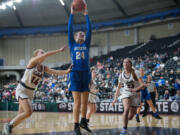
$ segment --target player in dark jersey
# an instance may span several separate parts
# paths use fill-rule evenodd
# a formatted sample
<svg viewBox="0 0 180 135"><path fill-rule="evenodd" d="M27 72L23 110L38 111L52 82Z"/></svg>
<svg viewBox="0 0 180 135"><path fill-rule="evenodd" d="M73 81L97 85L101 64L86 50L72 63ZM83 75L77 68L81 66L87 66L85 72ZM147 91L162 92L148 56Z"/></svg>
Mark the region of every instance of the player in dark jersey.
<svg viewBox="0 0 180 135"><path fill-rule="evenodd" d="M88 127L88 125L86 119L87 107L89 91L90 76L89 57L89 52L91 37L91 23L88 14L87 6L86 5L84 12L83 12L86 19L87 25L87 32L85 36L85 33L81 31L74 34L73 31L73 20L75 11L74 11L72 7L71 8L71 14L69 19L68 28L68 37L70 52L71 59L73 64L72 71L70 74L69 89L70 92L71 90L73 95L74 101L73 115L74 119L74 130L76 134L77 135L82 135L81 130L80 132L80 127L86 131L90 133L91 133L91 131ZM81 108L81 116L82 116L80 124L79 125L79 120L80 110Z"/></svg>

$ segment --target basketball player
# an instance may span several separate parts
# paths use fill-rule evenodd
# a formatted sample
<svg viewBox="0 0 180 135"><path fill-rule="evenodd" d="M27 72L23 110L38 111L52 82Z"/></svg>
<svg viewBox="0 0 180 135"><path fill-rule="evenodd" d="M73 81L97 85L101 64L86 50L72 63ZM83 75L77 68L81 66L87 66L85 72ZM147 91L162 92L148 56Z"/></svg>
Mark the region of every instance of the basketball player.
<svg viewBox="0 0 180 135"><path fill-rule="evenodd" d="M68 38L70 51L72 63L73 63L72 71L70 75L69 91L72 91L74 102L73 112L74 122L74 131L76 135L82 135L80 128L80 127L89 133L91 133L91 131L88 127L88 125L86 119L87 107L89 91L90 76L89 57L89 52L91 37L91 23L88 15L87 4L83 13L86 19L87 25L87 32L85 36L85 33L81 31L76 33L77 34L73 35L73 23L74 13L75 13L72 6L71 7L71 14L69 19L68 28ZM79 120L80 110L81 108L81 120L79 125Z"/></svg>
<svg viewBox="0 0 180 135"><path fill-rule="evenodd" d="M137 122L140 122L139 116L141 109L142 105L144 101L148 103L148 104L151 108L153 112L153 115L152 116L157 119L161 119L161 118L156 111L155 106L153 104L150 94L147 89L147 87L146 87L142 90L141 91L141 101L140 105L137 110L136 119ZM142 79L144 82L144 83L148 82L147 81L146 82L147 78L144 73L144 68L140 68L139 72L140 70L140 75ZM145 85L148 86L148 84Z"/></svg>
<svg viewBox="0 0 180 135"><path fill-rule="evenodd" d="M69 73L71 71L71 67L67 70L57 70L51 69L43 65L42 64L42 63L47 57L63 51L68 47L66 46L64 46L64 47L57 50L45 52L41 49L36 49L38 50L34 51L33 56L30 60L28 64L24 74L21 80L16 89L16 99L18 100L19 104L19 106L18 115L7 124L4 125L2 133L4 134L2 135L9 135L12 133L12 129L16 127L18 125L24 120L31 116L33 111L32 109L32 105L31 103L34 95L34 91L42 79L44 72L48 73L49 74L61 75Z"/></svg>
<svg viewBox="0 0 180 135"><path fill-rule="evenodd" d="M154 81L152 81L152 78L149 74L147 77L147 89L150 94L150 96L154 106L156 106L156 99L158 99L158 94L156 86ZM145 117L147 114L147 112L149 108L149 106L147 102L145 102L145 108L142 116Z"/></svg>
<svg viewBox="0 0 180 135"><path fill-rule="evenodd" d="M113 104L118 101L117 100L120 92L121 94L121 96L120 96L123 103L124 108L123 117L123 128L120 134L120 135L124 135L128 134L127 131L128 120L131 120L136 113L137 107L139 106L140 102L140 92L139 92L144 86L144 84L140 76L138 71L135 71L132 67L132 63L131 59L127 58L123 61L124 72L123 70L119 77L119 81L117 89L115 93L115 95L114 99ZM121 92L120 90L121 88Z"/></svg>
<svg viewBox="0 0 180 135"><path fill-rule="evenodd" d="M92 114L96 112L96 95L98 91L96 88L96 84L95 80L96 76L96 72L94 68L91 70L92 81L91 79L90 87L90 91L88 101L87 112L86 119L88 124L90 119L90 118L92 115Z"/></svg>

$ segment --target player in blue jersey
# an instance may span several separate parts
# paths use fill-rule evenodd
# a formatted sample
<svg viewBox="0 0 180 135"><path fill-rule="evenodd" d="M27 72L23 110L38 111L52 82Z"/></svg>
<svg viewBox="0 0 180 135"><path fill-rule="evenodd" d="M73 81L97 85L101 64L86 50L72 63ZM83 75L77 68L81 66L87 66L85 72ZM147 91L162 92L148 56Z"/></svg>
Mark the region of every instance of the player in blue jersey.
<svg viewBox="0 0 180 135"><path fill-rule="evenodd" d="M89 92L89 87L90 79L91 73L90 75L89 58L89 52L91 37L91 23L88 14L87 5L84 10L83 13L86 19L87 31L86 35L85 33L81 31L74 34L73 31L73 20L75 11L74 11L72 7L71 8L71 14L69 19L68 28L68 37L70 52L71 59L73 64L72 71L70 74L69 91L71 91L74 99L73 115L74 119L74 130L76 134L77 135L82 135L81 130L80 132L80 127L86 131L90 133L91 133L91 131L88 127L88 125L86 119L87 107ZM80 111L81 109L81 117L82 117L80 122L79 124L79 119Z"/></svg>
<svg viewBox="0 0 180 135"><path fill-rule="evenodd" d="M148 103L148 104L151 108L153 113L153 117L155 117L157 119L161 119L161 118L156 111L155 106L153 104L150 94L147 89L147 87L145 88L146 89L141 90L141 103L137 110L136 119L137 122L140 122L139 116L142 106L142 105L144 101ZM148 86L147 82L146 84L147 77L146 77L144 72L144 68L140 68L140 74L142 79L146 85L146 86Z"/></svg>

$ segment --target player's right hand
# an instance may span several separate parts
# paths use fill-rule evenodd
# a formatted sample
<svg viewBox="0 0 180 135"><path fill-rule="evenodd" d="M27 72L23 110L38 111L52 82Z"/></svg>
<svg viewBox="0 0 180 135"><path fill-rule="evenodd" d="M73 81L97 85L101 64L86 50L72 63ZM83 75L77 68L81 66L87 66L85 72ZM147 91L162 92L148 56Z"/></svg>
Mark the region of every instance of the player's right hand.
<svg viewBox="0 0 180 135"><path fill-rule="evenodd" d="M67 47L67 45L66 45L58 50L61 52L63 52Z"/></svg>

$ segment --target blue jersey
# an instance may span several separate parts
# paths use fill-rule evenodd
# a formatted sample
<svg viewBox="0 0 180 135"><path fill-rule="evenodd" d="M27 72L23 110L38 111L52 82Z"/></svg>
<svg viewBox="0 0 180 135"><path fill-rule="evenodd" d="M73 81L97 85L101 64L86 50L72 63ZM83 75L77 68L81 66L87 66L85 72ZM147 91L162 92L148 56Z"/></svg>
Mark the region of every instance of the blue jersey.
<svg viewBox="0 0 180 135"><path fill-rule="evenodd" d="M73 27L73 17L75 17L71 14L69 19L68 28L68 37L70 52L70 54L73 66L72 71L88 71L90 70L89 63L89 52L91 37L91 23L88 15L86 15L87 29L86 38L84 43L83 44L79 44L74 40Z"/></svg>
<svg viewBox="0 0 180 135"><path fill-rule="evenodd" d="M144 82L145 84L147 81L147 76L144 75L142 78L142 79Z"/></svg>
<svg viewBox="0 0 180 135"><path fill-rule="evenodd" d="M150 94L147 89L148 88L145 88L141 90L141 102L143 102L147 100L150 100L151 98ZM147 83L147 76L144 75L142 78L143 82L146 83Z"/></svg>
<svg viewBox="0 0 180 135"><path fill-rule="evenodd" d="M143 77L141 76L142 79L145 84L147 81L147 76L144 75ZM145 88L141 90L142 93L144 89L147 89Z"/></svg>
<svg viewBox="0 0 180 135"><path fill-rule="evenodd" d="M176 83L175 84L174 86L176 90L180 90L180 84Z"/></svg>

